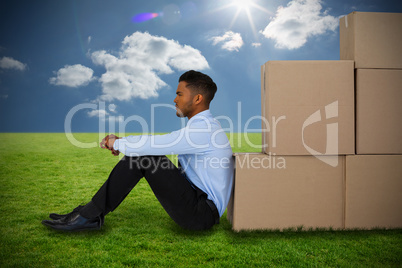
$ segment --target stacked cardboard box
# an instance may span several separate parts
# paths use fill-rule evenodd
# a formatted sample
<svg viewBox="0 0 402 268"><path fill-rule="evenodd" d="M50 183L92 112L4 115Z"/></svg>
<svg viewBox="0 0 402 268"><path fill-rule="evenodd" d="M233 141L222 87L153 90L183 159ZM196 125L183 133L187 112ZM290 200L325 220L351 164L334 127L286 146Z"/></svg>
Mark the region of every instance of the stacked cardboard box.
<svg viewBox="0 0 402 268"><path fill-rule="evenodd" d="M402 222L402 155L356 155L346 157L346 184L345 217L345 228L360 228L369 229L378 227L385 228L402 228Z"/></svg>
<svg viewBox="0 0 402 268"><path fill-rule="evenodd" d="M232 223L234 230L255 229L281 229L302 227L307 228L367 228L382 227L389 228L402 227L402 198L399 194L402 190L402 155L387 155L402 153L402 104L402 70L394 68L402 68L402 42L400 27L402 20L402 14L365 13L355 12L340 20L341 61L269 61L261 67L261 87L263 127L263 152L256 154L235 154L236 166L234 191L228 207L228 218ZM379 154L375 155L354 155L359 154Z"/></svg>
<svg viewBox="0 0 402 268"><path fill-rule="evenodd" d="M402 70L394 69L356 69L356 154L402 154Z"/></svg>
<svg viewBox="0 0 402 268"><path fill-rule="evenodd" d="M344 227L344 220L345 156L324 156L328 160L338 164L334 168L313 156L276 156L257 153L255 154L239 154L235 155L236 165L236 172L234 194L228 209L228 218L232 223L233 229L237 231L251 229L282 229L303 227L304 228L333 228L338 229Z"/></svg>
<svg viewBox="0 0 402 268"><path fill-rule="evenodd" d="M384 13L362 12L353 12L348 15L340 18L340 60L354 60L357 69L375 69L379 68L384 69L402 69L402 33L401 29L402 21L402 13Z"/></svg>
<svg viewBox="0 0 402 268"><path fill-rule="evenodd" d="M354 154L354 65L353 61L270 61L262 66L262 114L265 119L262 128L266 130L263 134L264 153L274 153L278 155L323 155Z"/></svg>

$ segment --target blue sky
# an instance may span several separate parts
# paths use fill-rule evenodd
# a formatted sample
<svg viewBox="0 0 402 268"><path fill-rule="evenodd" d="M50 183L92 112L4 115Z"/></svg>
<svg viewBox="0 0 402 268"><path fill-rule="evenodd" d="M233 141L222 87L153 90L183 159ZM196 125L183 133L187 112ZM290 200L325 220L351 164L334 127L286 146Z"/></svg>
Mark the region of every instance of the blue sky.
<svg viewBox="0 0 402 268"><path fill-rule="evenodd" d="M211 106L213 116L221 116L223 127L243 131L247 120L261 114L260 93L260 66L269 60L339 60L339 17L354 11L387 12L402 12L401 1L377 0L256 0L250 1L218 0L168 1L152 0L144 1L122 0L81 0L39 1L1 0L0 5L0 132L64 132L67 114L71 115L71 131L76 132L98 132L101 125L108 133L121 128L126 132L140 132L145 130L138 118L143 118L151 131L151 122L156 132L166 132L176 130L183 122L176 117L174 110L165 104L173 105L178 77L187 70L194 69L209 74L218 85L218 92ZM155 13L152 19L142 21L138 14ZM260 120L252 120L248 128L260 128ZM233 121L233 125L229 124L227 118Z"/></svg>

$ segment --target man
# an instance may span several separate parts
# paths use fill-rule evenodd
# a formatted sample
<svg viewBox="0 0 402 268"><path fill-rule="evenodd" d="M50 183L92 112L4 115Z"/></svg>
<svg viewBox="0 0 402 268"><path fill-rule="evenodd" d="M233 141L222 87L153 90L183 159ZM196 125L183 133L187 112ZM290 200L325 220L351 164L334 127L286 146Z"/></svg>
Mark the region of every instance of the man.
<svg viewBox="0 0 402 268"><path fill-rule="evenodd" d="M49 216L54 220L43 220L43 224L56 230L73 231L100 229L104 221L104 216L116 209L143 176L146 179L155 195L165 210L174 221L183 228L194 230L203 230L208 229L219 222L220 216L224 213L232 190L233 174L233 165L232 151L227 137L217 120L213 118L209 110L209 106L217 90L216 85L209 76L195 71L188 71L180 77L174 101L176 105L176 115L180 117L187 117L189 120L184 128L165 135L130 136L125 138L120 138L114 135L109 135L102 140L101 147L108 149L116 156L121 152L125 155L114 168L110 174L108 179L87 205L78 207L68 214L62 215L53 213ZM172 162L165 155L178 154L179 167L174 166Z"/></svg>

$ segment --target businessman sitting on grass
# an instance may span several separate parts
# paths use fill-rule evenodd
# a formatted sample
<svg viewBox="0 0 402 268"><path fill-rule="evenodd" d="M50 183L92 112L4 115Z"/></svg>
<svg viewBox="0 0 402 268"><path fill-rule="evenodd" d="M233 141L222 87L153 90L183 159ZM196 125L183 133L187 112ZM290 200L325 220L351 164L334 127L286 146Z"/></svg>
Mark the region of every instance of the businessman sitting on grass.
<svg viewBox="0 0 402 268"><path fill-rule="evenodd" d="M104 222L104 216L116 209L143 176L147 180L153 192L167 213L177 224L186 229L197 230L209 229L215 224L219 223L219 219L225 210L230 196L233 180L233 166L232 151L227 137L217 120L212 117L209 106L217 90L216 85L210 77L202 73L194 71L188 71L180 77L174 101L176 105L176 116L181 117L188 117L188 121L186 127L165 135L130 136L123 138L112 135L106 136L101 143L101 147L110 150L114 156L121 152L125 155L114 168L110 174L108 179L93 197L91 201L84 206L79 206L70 213L63 215L53 213L49 215L52 220L43 220L43 224L56 230L73 231L100 229ZM179 163L178 168L164 155L177 154Z"/></svg>

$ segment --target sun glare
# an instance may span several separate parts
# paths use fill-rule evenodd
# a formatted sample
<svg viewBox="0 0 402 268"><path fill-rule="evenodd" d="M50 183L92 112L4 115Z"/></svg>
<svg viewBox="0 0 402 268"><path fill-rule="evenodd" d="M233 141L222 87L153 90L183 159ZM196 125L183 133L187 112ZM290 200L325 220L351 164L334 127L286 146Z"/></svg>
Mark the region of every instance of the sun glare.
<svg viewBox="0 0 402 268"><path fill-rule="evenodd" d="M247 10L250 6L251 4L252 6L252 1L250 0L234 0L233 3L239 10Z"/></svg>
<svg viewBox="0 0 402 268"><path fill-rule="evenodd" d="M257 31L256 31L253 19L252 13L253 9L258 9L270 15L274 14L273 13L265 8L257 4L258 0L222 0L227 4L223 4L219 7L215 9L210 11L211 12L215 12L225 10L229 10L233 8L234 7L238 8L237 9L230 23L229 28L232 28L240 14L245 13L248 19L251 28L255 37L257 37Z"/></svg>

